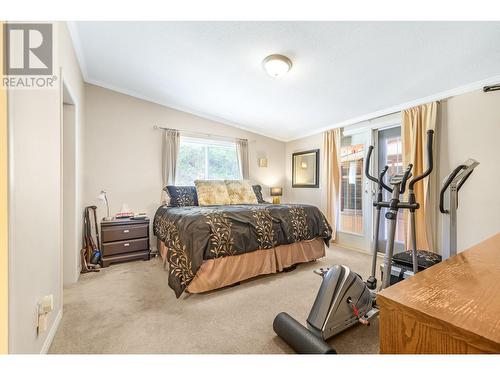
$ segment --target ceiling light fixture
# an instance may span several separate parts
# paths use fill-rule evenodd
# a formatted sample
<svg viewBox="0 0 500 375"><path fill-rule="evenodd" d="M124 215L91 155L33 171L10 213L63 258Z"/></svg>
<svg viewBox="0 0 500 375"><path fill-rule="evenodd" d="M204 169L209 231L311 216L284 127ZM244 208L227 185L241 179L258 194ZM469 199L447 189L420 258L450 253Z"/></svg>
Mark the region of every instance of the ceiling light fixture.
<svg viewBox="0 0 500 375"><path fill-rule="evenodd" d="M279 77L284 75L290 70L292 66L292 62L288 57L278 54L273 54L268 56L263 60L262 64L267 73L272 77Z"/></svg>

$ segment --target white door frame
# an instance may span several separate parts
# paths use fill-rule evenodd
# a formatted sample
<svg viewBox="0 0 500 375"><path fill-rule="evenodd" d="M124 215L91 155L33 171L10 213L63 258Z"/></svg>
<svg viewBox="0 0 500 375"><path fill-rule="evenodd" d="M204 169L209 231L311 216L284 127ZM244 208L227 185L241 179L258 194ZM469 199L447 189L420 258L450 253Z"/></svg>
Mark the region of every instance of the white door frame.
<svg viewBox="0 0 500 375"><path fill-rule="evenodd" d="M337 243L342 246L353 248L366 252L371 252L375 234L373 229L374 227L375 214L373 204L374 195L377 187L363 175L363 188L364 186L363 199L364 233L360 235L341 232L337 227ZM398 112L389 115L345 127L343 133L345 135L350 135L363 133L367 133L366 151L370 145L374 146L374 149L370 166L370 172L373 176L378 169L378 130L382 130L401 125L401 114ZM340 225L340 219L337 224ZM340 204L338 209L340 210Z"/></svg>
<svg viewBox="0 0 500 375"><path fill-rule="evenodd" d="M79 266L80 262L80 257L79 220L79 165L78 161L79 139L79 130L78 117L79 109L70 88L65 80L62 78L61 107L61 213L61 226L62 230L61 237L61 252L62 276L63 284L66 285L77 282L80 272Z"/></svg>

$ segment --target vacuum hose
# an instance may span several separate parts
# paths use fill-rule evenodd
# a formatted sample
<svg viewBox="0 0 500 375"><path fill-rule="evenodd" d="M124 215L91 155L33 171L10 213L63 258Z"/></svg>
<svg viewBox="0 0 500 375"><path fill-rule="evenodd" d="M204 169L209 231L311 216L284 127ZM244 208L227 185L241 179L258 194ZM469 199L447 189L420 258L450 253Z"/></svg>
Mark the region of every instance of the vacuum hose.
<svg viewBox="0 0 500 375"><path fill-rule="evenodd" d="M276 334L280 337L292 348L299 354L336 354L336 351L332 348L323 340L312 333L288 314L284 312L280 312L275 318L273 324L273 328Z"/></svg>

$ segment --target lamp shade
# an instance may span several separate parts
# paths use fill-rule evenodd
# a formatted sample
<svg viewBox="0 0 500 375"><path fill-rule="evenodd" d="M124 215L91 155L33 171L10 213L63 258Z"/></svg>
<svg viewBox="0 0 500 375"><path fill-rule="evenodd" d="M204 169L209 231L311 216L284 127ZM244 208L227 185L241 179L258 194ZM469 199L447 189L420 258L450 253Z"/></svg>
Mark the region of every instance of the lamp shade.
<svg viewBox="0 0 500 375"><path fill-rule="evenodd" d="M270 195L273 196L282 196L282 187L271 187L270 190Z"/></svg>
<svg viewBox="0 0 500 375"><path fill-rule="evenodd" d="M106 196L106 192L105 191L101 191L99 195L96 198L101 201L106 202L107 200Z"/></svg>
<svg viewBox="0 0 500 375"><path fill-rule="evenodd" d="M106 194L107 193L103 190L102 189L100 193L96 198L100 201L101 201L105 203L107 212L107 216L103 219L106 220L110 220L112 219L109 214L109 203Z"/></svg>

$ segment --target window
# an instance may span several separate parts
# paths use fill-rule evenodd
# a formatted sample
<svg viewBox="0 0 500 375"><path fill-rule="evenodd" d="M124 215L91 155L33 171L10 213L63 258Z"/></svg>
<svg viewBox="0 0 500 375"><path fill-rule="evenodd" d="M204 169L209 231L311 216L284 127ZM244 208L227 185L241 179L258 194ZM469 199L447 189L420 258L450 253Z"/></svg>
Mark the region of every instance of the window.
<svg viewBox="0 0 500 375"><path fill-rule="evenodd" d="M341 151L341 180L340 203L340 231L358 234L363 234L363 208L362 204L363 196L362 192L364 156L365 143L351 144L351 137L343 137Z"/></svg>
<svg viewBox="0 0 500 375"><path fill-rule="evenodd" d="M176 174L176 185L193 185L195 180L199 179L204 180L237 179L241 179L237 155L236 146L235 142L219 141L208 139L181 137Z"/></svg>

